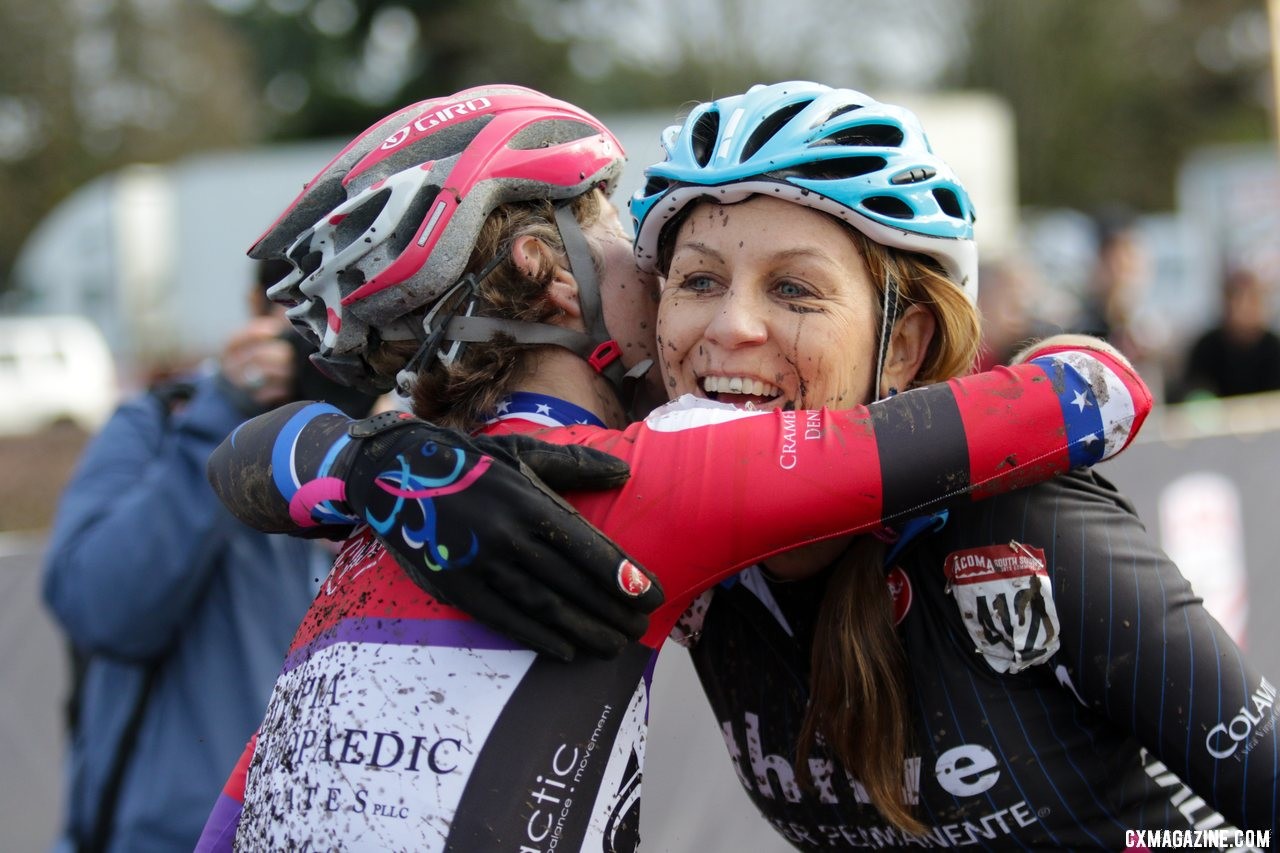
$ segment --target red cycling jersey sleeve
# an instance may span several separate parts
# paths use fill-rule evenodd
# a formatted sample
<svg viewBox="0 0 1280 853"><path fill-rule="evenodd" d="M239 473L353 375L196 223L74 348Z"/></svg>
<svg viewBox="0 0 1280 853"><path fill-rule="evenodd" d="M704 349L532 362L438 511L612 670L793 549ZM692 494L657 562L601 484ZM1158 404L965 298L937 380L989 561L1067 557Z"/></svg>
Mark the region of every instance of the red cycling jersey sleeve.
<svg viewBox="0 0 1280 853"><path fill-rule="evenodd" d="M952 502L976 500L1038 482L1070 469L1094 464L1120 451L1133 438L1152 405L1149 391L1129 365L1103 351L1059 348L1037 352L1032 361L906 392L867 407L839 410L749 412L688 397L672 403L622 432L585 427L539 430L537 437L552 442L581 443L610 452L632 463L632 478L618 491L570 494L566 497L590 520L660 578L668 601L654 616L645 643L657 647L695 594L742 568L784 550L834 536L859 532L935 510Z"/></svg>

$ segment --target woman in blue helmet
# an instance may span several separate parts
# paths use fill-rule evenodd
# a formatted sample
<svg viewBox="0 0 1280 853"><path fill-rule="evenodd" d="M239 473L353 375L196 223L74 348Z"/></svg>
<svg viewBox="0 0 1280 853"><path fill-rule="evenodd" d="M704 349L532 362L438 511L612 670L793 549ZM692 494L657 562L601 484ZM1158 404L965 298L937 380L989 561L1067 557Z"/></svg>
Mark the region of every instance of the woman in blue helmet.
<svg viewBox="0 0 1280 853"><path fill-rule="evenodd" d="M907 544L915 525L883 530L872 519L904 520L936 495L1039 480L1053 469L1094 461L1122 446L1144 402L1110 356L1058 350L1017 368L1018 387L977 377L895 396L849 421L840 411L875 396L962 373L974 355L971 216L965 192L928 148L912 116L853 92L788 83L705 107L689 122L691 163L705 170L733 141L707 107L741 130L744 148L782 164L786 151L769 136L794 118L837 133L778 173L748 171L705 185L657 172L637 203L642 259L670 267L659 315L660 360L668 389L692 398L620 433L591 425L543 431L541 438L602 447L633 462L633 480L617 495L573 498L575 505L657 574L669 597L644 643L611 663L536 661L440 605L407 594L405 572L429 588L449 558L466 552L423 535L435 509L423 496L480 467L464 458L421 455L425 434L411 419L352 428L333 412L293 409L250 424L214 459L214 474L228 498L243 498L226 472L273 449L276 478L238 510L248 521L277 527L344 517L371 525L352 539L291 656L250 773L247 838L369 840L358 832L434 831L441 849L471 849L498 841L581 849L588 839L621 850L634 844L645 674L652 650L693 593L751 560L768 562L685 617L684 634L702 633L694 654L726 650L725 614L743 588L766 589L778 576L816 574L793 587L847 606L849 619L887 599L879 555L865 555L864 541L822 543L805 553L780 555L780 548L868 529ZM760 704L747 713L740 768L802 802L806 793L827 810L850 790L881 834L923 829L925 822L885 779L912 765L905 731L884 758L844 749L842 730L821 728L830 708L878 711L880 690L893 687L896 660L882 630L837 646L866 652L855 668L875 672L862 682L876 701L823 697L803 732L805 655L813 619L787 626L800 657L748 647L719 683L728 692L740 678L770 691L794 682L802 689L789 705ZM415 410L443 421L471 411L474 396L447 384L487 350L510 345L473 336L469 319L431 310L425 336L445 355L416 359ZM1009 669L1028 667L1050 650L1044 566L992 556L1035 626L1023 625ZM541 404L524 393L500 395L486 433L568 422L543 385ZM491 675L464 706L444 693L434 706L421 674L458 660L484 663ZM790 181L846 181L854 168L871 208L894 212L896 225L863 222L857 207ZM860 846L823 814L777 822L799 845ZM1043 392L1054 400L1056 441L1034 446L1045 419L1018 420ZM643 201L657 193L669 194L670 231L647 225ZM790 737L780 752L764 756L752 732L765 725ZM809 787L783 774L802 736ZM776 639L778 629L747 610L732 625ZM434 814L404 785L433 779ZM550 282L561 311L572 325L575 304L554 292L573 278L557 273ZM835 766L819 736L867 783L856 787ZM748 108L768 96L786 103L757 123ZM473 314L501 319L482 287ZM756 655L781 682L748 675ZM359 371L363 343L347 349L346 365ZM353 727L351 709L369 707L370 725ZM313 286L300 279L303 295L322 291L323 262ZM393 667L402 653L420 661L412 671ZM976 766L957 759L953 773L962 781ZM481 251L467 265L479 271L493 259ZM315 304L299 300L300 312L324 317ZM918 231L905 211L929 213ZM312 221L332 221L329 209L311 210ZM584 274L592 262L573 260L571 271ZM263 520L274 488L278 512ZM464 749L458 721L470 721ZM866 122L829 121L855 113ZM372 665L388 668L370 683Z"/></svg>
<svg viewBox="0 0 1280 853"><path fill-rule="evenodd" d="M1276 833L1280 794L1280 744L1275 685L1249 665L1165 555L1151 543L1129 503L1097 473L1081 471L857 538L843 550L833 541L765 559L728 584L706 591L678 626L728 743L738 777L763 815L800 849L973 845L990 849L1141 849L1135 830L1225 830L1214 839L1240 844L1232 828ZM726 376L768 376L814 364L798 406L864 404L967 365L973 350L938 373L913 357L926 337L925 350L978 344L968 305L976 292L968 201L909 113L847 90L790 82L701 105L662 138L668 159L646 170L647 184L632 200L638 259L665 278L658 323L659 359L670 392L725 398ZM902 284L908 253L927 256L936 266L924 285ZM859 255L870 280L859 304L839 286ZM870 374L828 364L831 354L851 351L878 368ZM909 468L919 456L881 461Z"/></svg>

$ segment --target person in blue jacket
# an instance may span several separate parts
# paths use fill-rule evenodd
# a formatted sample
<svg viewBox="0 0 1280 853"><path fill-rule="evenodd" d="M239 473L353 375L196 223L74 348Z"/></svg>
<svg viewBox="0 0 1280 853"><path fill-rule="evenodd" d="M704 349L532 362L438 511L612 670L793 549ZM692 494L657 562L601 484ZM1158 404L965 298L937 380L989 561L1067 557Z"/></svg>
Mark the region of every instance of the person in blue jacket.
<svg viewBox="0 0 1280 853"><path fill-rule="evenodd" d="M260 708L274 683L283 653L333 555L311 542L264 535L240 525L223 509L206 483L203 466L212 450L244 419L292 399L305 378L316 389L284 319L267 311L264 307L225 343L219 369L160 386L122 404L87 448L61 498L46 560L43 597L71 643L78 664L65 821L58 849L136 851L191 850L223 777L257 724ZM347 393L341 402L354 413L367 413L372 400Z"/></svg>

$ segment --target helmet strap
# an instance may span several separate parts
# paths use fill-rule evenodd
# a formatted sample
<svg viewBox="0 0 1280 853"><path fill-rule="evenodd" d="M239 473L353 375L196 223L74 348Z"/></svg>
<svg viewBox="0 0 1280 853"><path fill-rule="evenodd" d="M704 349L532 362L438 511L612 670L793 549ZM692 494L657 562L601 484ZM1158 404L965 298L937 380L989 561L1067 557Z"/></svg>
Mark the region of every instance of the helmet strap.
<svg viewBox="0 0 1280 853"><path fill-rule="evenodd" d="M882 318L879 334L875 372L873 379L873 400L878 400L882 398L881 391L882 374L887 356L892 333L899 311L899 301L897 288L892 279L886 276L882 302Z"/></svg>
<svg viewBox="0 0 1280 853"><path fill-rule="evenodd" d="M633 412L640 380L652 367L653 361L647 358L627 372L621 360L621 348L605 327L596 270L583 233L567 202L555 207L556 222L564 245L567 263L577 283L586 333L548 324L489 317L472 316L476 287L508 256L506 251L498 253L479 273L463 276L422 320L426 338L407 364L397 375L397 388L407 396L419 370L434 356L449 365L458 357L466 343L490 341L502 336L520 344L560 346L575 353L607 380L630 415L645 414ZM446 341L452 344L447 350L440 349Z"/></svg>
<svg viewBox="0 0 1280 853"><path fill-rule="evenodd" d="M593 369L609 381L628 414L633 417L645 414L634 412L639 382L654 365L651 359L642 360L629 371L625 370L621 358L621 348L606 327L596 267L580 225L571 209L571 200L557 203L555 210L556 223L564 246L567 261L578 285L578 294L587 336L593 344L589 355L584 356Z"/></svg>
<svg viewBox="0 0 1280 853"><path fill-rule="evenodd" d="M580 225L572 212L570 202L560 202L555 207L555 218L565 252L567 264L578 285L578 297L587 336L598 343L588 359L594 369L618 387L623 370L620 360L621 350L606 328L603 317L603 308L595 265Z"/></svg>
<svg viewBox="0 0 1280 853"><path fill-rule="evenodd" d="M456 342L445 352L439 351L444 340L457 341L446 333L460 308L463 314L469 314L474 310L476 289L497 267L507 256L507 251L498 251L478 273L468 273L461 277L438 301L422 320L422 327L426 335L422 343L407 363L396 375L396 388L401 395L408 396L419 372L430 359L437 356L446 364L452 363L461 353L462 345Z"/></svg>

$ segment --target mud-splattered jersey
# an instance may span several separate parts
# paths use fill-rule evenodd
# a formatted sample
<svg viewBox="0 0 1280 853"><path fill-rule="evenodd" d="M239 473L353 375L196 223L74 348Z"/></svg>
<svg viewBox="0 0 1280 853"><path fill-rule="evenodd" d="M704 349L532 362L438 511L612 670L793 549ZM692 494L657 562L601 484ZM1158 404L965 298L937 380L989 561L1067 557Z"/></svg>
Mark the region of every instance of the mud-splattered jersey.
<svg viewBox="0 0 1280 853"><path fill-rule="evenodd" d="M1151 404L1138 377L1105 355L1062 352L1031 363L901 394L876 406L847 411L748 412L692 399L666 408L621 432L589 426L546 427L578 419L552 414L564 402L521 395L514 400L534 407L502 416L486 430L534 432L546 440L595 446L632 462L631 480L614 492L569 495L576 507L636 559L657 573L668 597L644 640L613 661L563 664L545 660L424 595L367 529L347 544L297 635L261 729L206 830L205 850L229 844L242 794L237 840L241 848L470 850L634 850L648 683L654 651L694 594L744 566L799 543L860 530L941 502L991 494L1104 458L1124 447ZM406 561L424 546L419 525L393 521L382 534ZM396 459L382 479L399 489L408 463ZM305 445L292 433L276 439L290 452ZM411 519L430 515L421 505Z"/></svg>
<svg viewBox="0 0 1280 853"><path fill-rule="evenodd" d="M638 825L638 790L651 649L632 645L619 660L570 666L536 654L423 595L367 529L347 543L299 632L261 726L251 764L237 845L245 849L484 850L500 837L513 849L632 849Z"/></svg>
<svg viewBox="0 0 1280 853"><path fill-rule="evenodd" d="M970 846L976 849L1125 850L1134 830L1259 830L1275 844L1280 783L1280 735L1275 683L1253 668L1203 607L1175 566L1152 544L1130 505L1101 477L1087 471L951 510L939 529L917 536L889 565L887 578L906 655L913 745L903 771L903 795L930 829L926 836L911 840L881 820L856 781L821 751L810 760L815 787L798 786L792 764L807 699L811 637L826 577L776 584L756 567L702 597L678 630L693 635L692 660L722 728L739 779L757 808L799 850L906 849Z"/></svg>

